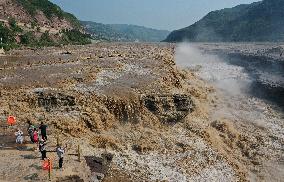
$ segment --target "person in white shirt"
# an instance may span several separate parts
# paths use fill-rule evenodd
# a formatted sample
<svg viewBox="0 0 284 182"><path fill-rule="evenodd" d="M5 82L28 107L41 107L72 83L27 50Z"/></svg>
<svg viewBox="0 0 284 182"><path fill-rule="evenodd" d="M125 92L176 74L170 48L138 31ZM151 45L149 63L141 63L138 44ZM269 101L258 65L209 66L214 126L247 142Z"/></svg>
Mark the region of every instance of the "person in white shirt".
<svg viewBox="0 0 284 182"><path fill-rule="evenodd" d="M39 151L41 152L42 156L42 160L45 160L47 158L46 155L47 151L46 150L46 141L42 139L40 139L39 146Z"/></svg>
<svg viewBox="0 0 284 182"><path fill-rule="evenodd" d="M58 145L56 149L57 154L59 158L59 168L62 169L63 165L63 159L65 151L65 150L62 146Z"/></svg>
<svg viewBox="0 0 284 182"><path fill-rule="evenodd" d="M16 141L16 143L19 144L23 144L24 138L23 137L23 133L19 128L16 133L15 131Z"/></svg>

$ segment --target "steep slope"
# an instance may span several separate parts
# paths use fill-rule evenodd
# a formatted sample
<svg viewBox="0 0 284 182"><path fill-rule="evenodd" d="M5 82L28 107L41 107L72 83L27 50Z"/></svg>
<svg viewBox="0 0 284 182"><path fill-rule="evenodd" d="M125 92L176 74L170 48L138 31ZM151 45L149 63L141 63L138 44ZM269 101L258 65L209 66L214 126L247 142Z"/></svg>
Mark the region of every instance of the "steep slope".
<svg viewBox="0 0 284 182"><path fill-rule="evenodd" d="M83 24L86 29L86 31L90 33L94 39L99 39L113 41L127 41L131 42L135 41L148 42L157 42L161 41L166 38L166 37L169 33L169 31L163 30L159 30L148 28L141 26L122 24L104 24L88 21L82 21L81 23Z"/></svg>
<svg viewBox="0 0 284 182"><path fill-rule="evenodd" d="M200 41L284 41L284 19L282 18L284 15L284 0L264 0L259 2L258 2L247 5L240 5L235 7L211 12L199 21L188 27L178 30L174 31L167 37L165 41L170 42L177 42L185 40L197 42Z"/></svg>
<svg viewBox="0 0 284 182"><path fill-rule="evenodd" d="M21 23L30 24L32 23L42 27L58 29L68 28L69 29L76 28L80 27L79 21L72 15L63 11L56 5L52 3L47 0L1 0L0 5L0 9L2 9L0 13L0 19L8 21L9 18L14 18L17 22Z"/></svg>
<svg viewBox="0 0 284 182"><path fill-rule="evenodd" d="M21 45L40 46L44 46L60 44L84 44L89 42L88 37L84 33L79 21L78 21L76 17L71 14L67 13L62 10L56 5L52 3L47 0L0 0L0 35L3 39L1 47L2 46L7 49L15 47Z"/></svg>

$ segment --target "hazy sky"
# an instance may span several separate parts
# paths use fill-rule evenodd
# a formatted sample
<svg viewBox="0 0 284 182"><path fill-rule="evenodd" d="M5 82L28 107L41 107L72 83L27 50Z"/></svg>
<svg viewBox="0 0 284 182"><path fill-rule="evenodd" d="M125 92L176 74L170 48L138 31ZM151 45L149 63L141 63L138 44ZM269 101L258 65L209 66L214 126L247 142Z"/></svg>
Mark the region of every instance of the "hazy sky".
<svg viewBox="0 0 284 182"><path fill-rule="evenodd" d="M145 26L153 28L162 29L173 30L185 27L190 25L204 16L210 11L220 9L232 7L241 4L246 4L260 0L50 0L57 4L66 11L74 14L81 20L88 20L103 23L132 24Z"/></svg>

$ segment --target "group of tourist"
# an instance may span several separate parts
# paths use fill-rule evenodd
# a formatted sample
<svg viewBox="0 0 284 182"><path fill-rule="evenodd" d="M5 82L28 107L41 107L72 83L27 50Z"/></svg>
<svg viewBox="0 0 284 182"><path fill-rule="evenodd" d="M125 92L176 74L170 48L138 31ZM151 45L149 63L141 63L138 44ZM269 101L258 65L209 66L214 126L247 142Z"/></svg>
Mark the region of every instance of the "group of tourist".
<svg viewBox="0 0 284 182"><path fill-rule="evenodd" d="M30 140L32 143L37 144L38 148L41 153L41 158L42 160L46 160L47 158L47 152L46 148L47 142L47 125L42 122L38 128L33 125L28 119L27 123L28 125L27 132L30 138ZM59 159L59 168L62 169L63 165L63 158L65 151L65 149L59 144L57 144L56 151L57 155ZM23 144L24 140L24 132L19 129L15 132L16 138L16 143L19 144ZM40 132L40 133L38 132L39 130Z"/></svg>

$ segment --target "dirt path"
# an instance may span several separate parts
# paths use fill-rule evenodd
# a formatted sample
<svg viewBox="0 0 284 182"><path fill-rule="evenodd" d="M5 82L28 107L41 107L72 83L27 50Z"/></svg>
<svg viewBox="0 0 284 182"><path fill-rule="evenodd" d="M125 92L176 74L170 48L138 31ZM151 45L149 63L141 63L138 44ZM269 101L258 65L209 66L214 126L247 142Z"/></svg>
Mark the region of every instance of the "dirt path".
<svg viewBox="0 0 284 182"><path fill-rule="evenodd" d="M0 132L2 135L0 141L0 172L0 181L14 182L27 181L48 181L48 172L42 169L43 162L41 159L41 155L39 151L34 149L37 148L36 144L31 144L28 137L26 135L24 144L15 144L15 139L14 134L12 129L7 129L1 128ZM55 148L56 144L55 139L51 137L48 141L47 148L47 155L52 161L53 166L51 176L51 181L64 181L64 179L73 179L88 181L87 179L90 179L90 174L90 170L85 161L79 162L77 155L70 150L67 152L64 158L64 169L60 170L58 167L58 158L55 152Z"/></svg>

